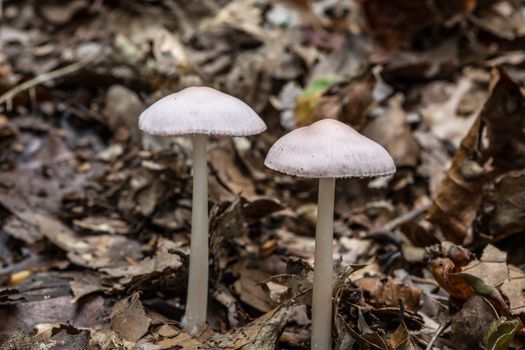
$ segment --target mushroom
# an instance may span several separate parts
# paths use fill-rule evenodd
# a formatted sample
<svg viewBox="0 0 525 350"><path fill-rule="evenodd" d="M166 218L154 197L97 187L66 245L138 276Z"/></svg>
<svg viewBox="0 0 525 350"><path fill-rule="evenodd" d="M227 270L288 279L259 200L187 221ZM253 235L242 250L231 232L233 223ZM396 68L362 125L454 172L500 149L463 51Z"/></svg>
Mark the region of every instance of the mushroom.
<svg viewBox="0 0 525 350"><path fill-rule="evenodd" d="M319 178L318 209L315 239L314 283L313 290L311 349L331 350L332 293L333 245L333 220L335 185L336 178L354 177L358 178L384 176L394 174L396 169L392 158L382 146L362 135L347 125L332 119L324 119L307 126L292 131L276 141L269 151L264 164L269 168L287 174L302 177Z"/></svg>
<svg viewBox="0 0 525 350"><path fill-rule="evenodd" d="M262 119L247 104L236 98L211 88L205 87L190 87L167 96L159 100L149 107L139 117L139 128L148 134L168 136L179 135L191 135L193 140L193 186L191 246L186 312L183 321L185 329L191 333L196 333L206 320L208 289L208 272L209 268L208 249L208 201L207 164L207 140L209 135L245 136L258 134L266 130L266 126Z"/></svg>

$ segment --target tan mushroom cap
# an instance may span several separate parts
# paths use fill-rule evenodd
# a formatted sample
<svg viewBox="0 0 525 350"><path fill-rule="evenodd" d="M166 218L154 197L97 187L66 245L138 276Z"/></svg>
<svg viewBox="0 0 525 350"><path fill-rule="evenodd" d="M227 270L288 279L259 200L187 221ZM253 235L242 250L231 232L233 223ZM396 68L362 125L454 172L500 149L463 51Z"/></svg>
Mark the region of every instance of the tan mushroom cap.
<svg viewBox="0 0 525 350"><path fill-rule="evenodd" d="M159 100L146 109L139 117L139 128L149 134L166 136L173 135L197 134L214 135L245 136L258 134L266 130L266 125L253 109L241 100L229 95L208 87L190 87L167 96Z"/></svg>
<svg viewBox="0 0 525 350"><path fill-rule="evenodd" d="M396 171L394 161L383 147L345 124L333 119L323 119L308 126L296 129L280 138L270 149L264 163L269 168L287 174L301 177L318 178L371 177L391 175Z"/></svg>

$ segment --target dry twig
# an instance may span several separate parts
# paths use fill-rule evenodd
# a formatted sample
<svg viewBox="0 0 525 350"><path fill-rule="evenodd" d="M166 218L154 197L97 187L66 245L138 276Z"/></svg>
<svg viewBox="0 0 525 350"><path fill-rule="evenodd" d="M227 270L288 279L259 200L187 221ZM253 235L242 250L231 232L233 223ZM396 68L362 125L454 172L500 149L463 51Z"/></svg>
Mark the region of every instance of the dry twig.
<svg viewBox="0 0 525 350"><path fill-rule="evenodd" d="M33 78L23 83L18 85L7 91L7 92L0 96L0 105L5 103L9 106L13 98L21 92L34 87L45 82L50 81L75 72L83 68L94 61L98 55L96 55L88 59L79 61L52 71L44 73ZM7 108L8 110L11 108Z"/></svg>

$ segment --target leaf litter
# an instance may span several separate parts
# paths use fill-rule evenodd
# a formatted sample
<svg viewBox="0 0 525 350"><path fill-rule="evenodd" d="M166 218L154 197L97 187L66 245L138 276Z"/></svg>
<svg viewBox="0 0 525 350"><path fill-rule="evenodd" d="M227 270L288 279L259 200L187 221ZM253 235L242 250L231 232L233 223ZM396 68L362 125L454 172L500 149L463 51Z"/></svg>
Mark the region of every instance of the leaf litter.
<svg viewBox="0 0 525 350"><path fill-rule="evenodd" d="M6 1L1 2L0 53L0 314L5 321L0 326L0 349L308 349L316 209L316 182L272 173L261 164L270 145L287 131L327 117L346 122L384 146L394 158L399 171L393 177L370 181L339 181L335 208L333 334L335 349L423 349L522 348L525 337L525 274L522 248L525 217L524 176L525 154L523 41L525 37L524 5L516 1L373 1L203 0L187 2L169 0L131 3L123 1ZM182 331L188 263L191 213L191 145L183 138L163 139L141 134L136 127L138 113L162 95L193 85L210 85L242 99L259 113L270 128L263 135L226 140L212 137L209 153L211 263L208 328L193 336Z"/></svg>

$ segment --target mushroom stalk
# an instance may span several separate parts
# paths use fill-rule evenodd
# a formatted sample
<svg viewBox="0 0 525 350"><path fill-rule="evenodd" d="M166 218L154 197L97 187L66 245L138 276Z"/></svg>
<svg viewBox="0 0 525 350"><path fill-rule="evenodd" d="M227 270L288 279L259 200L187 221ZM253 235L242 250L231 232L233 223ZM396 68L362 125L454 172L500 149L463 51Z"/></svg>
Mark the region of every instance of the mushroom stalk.
<svg viewBox="0 0 525 350"><path fill-rule="evenodd" d="M187 301L185 319L185 327L188 332L192 334L196 333L201 325L205 324L206 320L207 301L208 293L208 272L209 268L208 259L208 198L207 167L207 135L197 134L193 136L193 189L192 212L191 245Z"/></svg>
<svg viewBox="0 0 525 350"><path fill-rule="evenodd" d="M330 350L332 347L331 332L332 312L332 294L333 246L333 219L335 187L335 178L320 178L319 183L318 206L316 230L315 245L314 282L313 291L312 314L312 323L311 350Z"/></svg>

